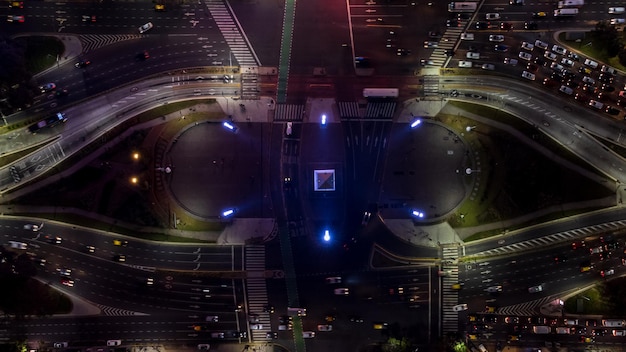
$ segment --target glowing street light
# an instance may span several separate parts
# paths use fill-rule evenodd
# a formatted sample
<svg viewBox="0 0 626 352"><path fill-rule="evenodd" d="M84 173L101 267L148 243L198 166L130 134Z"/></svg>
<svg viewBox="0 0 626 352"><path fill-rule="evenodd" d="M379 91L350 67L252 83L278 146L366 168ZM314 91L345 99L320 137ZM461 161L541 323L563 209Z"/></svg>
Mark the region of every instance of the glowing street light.
<svg viewBox="0 0 626 352"><path fill-rule="evenodd" d="M325 230L324 233L324 234L323 238L325 242L329 242L330 240L330 235L329 230Z"/></svg>
<svg viewBox="0 0 626 352"><path fill-rule="evenodd" d="M424 213L417 210L413 210L412 213L412 215L418 218L422 218L424 217Z"/></svg>
<svg viewBox="0 0 626 352"><path fill-rule="evenodd" d="M321 117L321 123L322 125L326 125L327 121L327 117L324 113Z"/></svg>
<svg viewBox="0 0 626 352"><path fill-rule="evenodd" d="M131 176L130 182L133 184L137 184L138 182L138 178L134 176L132 178Z"/></svg>
<svg viewBox="0 0 626 352"><path fill-rule="evenodd" d="M231 208L229 209L228 209L224 211L223 210L222 216L224 217L228 217L234 214L235 212L236 211L232 208Z"/></svg>
<svg viewBox="0 0 626 352"><path fill-rule="evenodd" d="M223 124L223 126L230 130L234 132L235 130L236 132L237 127L235 126L231 123L227 121L224 121Z"/></svg>
<svg viewBox="0 0 626 352"><path fill-rule="evenodd" d="M410 126L411 128L415 128L420 125L422 121L419 118L417 119L412 122Z"/></svg>
<svg viewBox="0 0 626 352"><path fill-rule="evenodd" d="M132 155L133 160L139 160L139 158L140 156L138 152L134 152Z"/></svg>

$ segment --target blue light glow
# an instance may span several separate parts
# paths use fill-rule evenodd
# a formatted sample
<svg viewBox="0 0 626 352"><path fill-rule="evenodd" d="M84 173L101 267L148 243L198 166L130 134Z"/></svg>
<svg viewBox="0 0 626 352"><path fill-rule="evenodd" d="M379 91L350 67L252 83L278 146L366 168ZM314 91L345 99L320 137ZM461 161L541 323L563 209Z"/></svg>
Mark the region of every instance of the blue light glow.
<svg viewBox="0 0 626 352"><path fill-rule="evenodd" d="M223 121L223 126L229 129L229 130L233 131L235 130L235 126L230 123L226 121L224 123Z"/></svg>
<svg viewBox="0 0 626 352"><path fill-rule="evenodd" d="M324 113L321 118L321 123L322 125L326 125L327 119L327 117Z"/></svg>
<svg viewBox="0 0 626 352"><path fill-rule="evenodd" d="M225 217L227 217L235 213L234 209L228 209L224 211L223 211L222 215Z"/></svg>
<svg viewBox="0 0 626 352"><path fill-rule="evenodd" d="M326 242L330 241L330 235L329 230L325 230L323 238Z"/></svg>
<svg viewBox="0 0 626 352"><path fill-rule="evenodd" d="M412 213L412 215L419 218L423 218L424 217L424 213L417 210L413 210Z"/></svg>
<svg viewBox="0 0 626 352"><path fill-rule="evenodd" d="M421 119L417 119L411 123L410 127L413 128L414 128L421 124Z"/></svg>

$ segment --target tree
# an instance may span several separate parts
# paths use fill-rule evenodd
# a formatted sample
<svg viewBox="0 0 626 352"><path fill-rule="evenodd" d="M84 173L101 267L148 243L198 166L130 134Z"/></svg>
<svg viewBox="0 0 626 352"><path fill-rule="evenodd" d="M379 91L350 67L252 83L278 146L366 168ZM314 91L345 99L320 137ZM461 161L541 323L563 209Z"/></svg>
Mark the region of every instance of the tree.
<svg viewBox="0 0 626 352"><path fill-rule="evenodd" d="M382 345L382 348L383 352L408 352L410 349L410 345L409 341L405 338L399 339L393 338L389 338L386 342L386 343Z"/></svg>

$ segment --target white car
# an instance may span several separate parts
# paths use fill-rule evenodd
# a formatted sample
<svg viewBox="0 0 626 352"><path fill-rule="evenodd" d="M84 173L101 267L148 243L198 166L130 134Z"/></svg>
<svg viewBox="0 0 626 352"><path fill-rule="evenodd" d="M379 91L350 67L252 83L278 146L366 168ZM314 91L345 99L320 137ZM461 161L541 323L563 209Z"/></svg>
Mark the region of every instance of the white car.
<svg viewBox="0 0 626 352"><path fill-rule="evenodd" d="M70 277L72 272L72 270L68 268L59 268L58 271L61 276Z"/></svg>
<svg viewBox="0 0 626 352"><path fill-rule="evenodd" d="M461 40L474 40L474 34L472 33L462 33L460 37Z"/></svg>
<svg viewBox="0 0 626 352"><path fill-rule="evenodd" d="M292 134L292 129L293 123L291 122L287 122L286 127L286 135L289 136Z"/></svg>
<svg viewBox="0 0 626 352"><path fill-rule="evenodd" d="M524 60L529 61L532 59L532 55L526 52L520 52L518 57Z"/></svg>
<svg viewBox="0 0 626 352"><path fill-rule="evenodd" d="M500 19L500 14L498 13L487 13L486 16L486 20L495 20Z"/></svg>
<svg viewBox="0 0 626 352"><path fill-rule="evenodd" d="M473 62L471 61L459 61L458 66L458 67L463 68L472 68L473 66Z"/></svg>
<svg viewBox="0 0 626 352"><path fill-rule="evenodd" d="M562 58L561 62L564 66L573 67L574 63L571 59L566 58Z"/></svg>
<svg viewBox="0 0 626 352"><path fill-rule="evenodd" d="M35 232L36 232L42 229L44 225L43 223L39 225L33 224L27 224L22 227L26 230L29 230Z"/></svg>
<svg viewBox="0 0 626 352"><path fill-rule="evenodd" d="M604 106L604 104L598 101L594 100L590 100L588 105L599 110L601 110Z"/></svg>
<svg viewBox="0 0 626 352"><path fill-rule="evenodd" d="M471 52L471 51L466 53L466 58L469 59L480 59L480 53L476 52Z"/></svg>
<svg viewBox="0 0 626 352"><path fill-rule="evenodd" d="M568 52L567 51L566 49L562 47L557 45L553 45L552 50L554 52L560 55L564 55Z"/></svg>
<svg viewBox="0 0 626 352"><path fill-rule="evenodd" d="M540 40L536 40L535 42L535 46L539 48L544 49L544 50L548 48L548 43L546 43Z"/></svg>
<svg viewBox="0 0 626 352"><path fill-rule="evenodd" d="M219 322L219 317L215 315L211 315L206 317L205 321L210 322Z"/></svg>
<svg viewBox="0 0 626 352"><path fill-rule="evenodd" d="M503 42L505 38L504 37L503 35L490 35L489 37L489 41L492 42Z"/></svg>
<svg viewBox="0 0 626 352"><path fill-rule="evenodd" d="M584 64L585 65L590 67L594 69L596 69L598 67L598 63L594 61L589 59L585 59Z"/></svg>
<svg viewBox="0 0 626 352"><path fill-rule="evenodd" d="M535 293L542 292L543 290L543 285L539 285L535 286L529 287L528 292L531 293Z"/></svg>
<svg viewBox="0 0 626 352"><path fill-rule="evenodd" d="M551 69L556 71L560 71L559 72L563 70L564 68L563 66L555 62L553 62L550 66Z"/></svg>
<svg viewBox="0 0 626 352"><path fill-rule="evenodd" d="M570 87L563 85L559 88L559 91L568 95L572 95L573 93L573 89Z"/></svg>
<svg viewBox="0 0 626 352"><path fill-rule="evenodd" d="M337 276L335 277L327 277L325 280L326 283L329 284L338 284L342 282L342 277Z"/></svg>
<svg viewBox="0 0 626 352"><path fill-rule="evenodd" d="M610 14L621 14L625 12L626 12L626 8L624 7L609 7L608 12Z"/></svg>
<svg viewBox="0 0 626 352"><path fill-rule="evenodd" d="M500 285L496 285L498 286L492 286L487 288L485 291L491 293L502 292L502 286Z"/></svg>
<svg viewBox="0 0 626 352"><path fill-rule="evenodd" d="M557 55L551 52L551 51L547 51L544 53L544 57L552 61L555 61L557 59Z"/></svg>
<svg viewBox="0 0 626 352"><path fill-rule="evenodd" d="M332 331L333 328L332 325L317 325L317 330L323 332L321 331L327 332Z"/></svg>
<svg viewBox="0 0 626 352"><path fill-rule="evenodd" d="M148 31L153 28L153 26L152 22L149 22L147 23L138 28L140 34L142 34Z"/></svg>
<svg viewBox="0 0 626 352"><path fill-rule="evenodd" d="M456 312L464 311L468 309L468 305L466 304L459 304L452 307L453 311Z"/></svg>
<svg viewBox="0 0 626 352"><path fill-rule="evenodd" d="M347 288L336 288L338 289L334 289L334 294L337 295L349 295L349 289Z"/></svg>
<svg viewBox="0 0 626 352"><path fill-rule="evenodd" d="M437 48L438 46L438 42L429 41L425 41L424 44L424 48Z"/></svg>
<svg viewBox="0 0 626 352"><path fill-rule="evenodd" d="M614 18L610 20L610 24L613 25L623 24L626 23L626 19L622 18Z"/></svg>
<svg viewBox="0 0 626 352"><path fill-rule="evenodd" d="M532 51L534 50L534 44L526 42L523 42L521 48L525 50Z"/></svg>
<svg viewBox="0 0 626 352"><path fill-rule="evenodd" d="M315 336L315 332L311 331L303 331L303 338L314 338Z"/></svg>
<svg viewBox="0 0 626 352"><path fill-rule="evenodd" d="M480 67L484 70L495 70L495 65L493 64L484 64Z"/></svg>
<svg viewBox="0 0 626 352"><path fill-rule="evenodd" d="M588 84L593 85L595 84L595 80L592 78L588 76L584 76L582 80L583 82Z"/></svg>
<svg viewBox="0 0 626 352"><path fill-rule="evenodd" d="M503 60L504 64L516 66L518 64L518 60L513 58L508 58L508 57Z"/></svg>
<svg viewBox="0 0 626 352"><path fill-rule="evenodd" d="M263 329L263 325L261 324L254 324L250 326L251 330L261 330Z"/></svg>
<svg viewBox="0 0 626 352"><path fill-rule="evenodd" d="M527 71L523 71L521 76L529 80L534 81L536 77L534 76L536 75Z"/></svg>

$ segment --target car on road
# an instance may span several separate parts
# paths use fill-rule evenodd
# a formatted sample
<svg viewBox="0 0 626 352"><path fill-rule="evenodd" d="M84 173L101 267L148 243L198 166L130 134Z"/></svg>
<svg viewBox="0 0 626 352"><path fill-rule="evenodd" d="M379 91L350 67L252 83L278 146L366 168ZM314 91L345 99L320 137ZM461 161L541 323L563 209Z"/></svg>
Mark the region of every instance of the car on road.
<svg viewBox="0 0 626 352"><path fill-rule="evenodd" d="M625 24L626 23L626 19L622 18L612 18L614 19L610 19L610 24L613 25Z"/></svg>
<svg viewBox="0 0 626 352"><path fill-rule="evenodd" d="M319 331L328 332L333 330L333 329L332 325L326 324L320 324L322 325L317 325L317 330Z"/></svg>
<svg viewBox="0 0 626 352"><path fill-rule="evenodd" d="M524 60L529 61L532 59L532 55L526 52L523 52L523 51L518 54L519 58L520 58Z"/></svg>
<svg viewBox="0 0 626 352"><path fill-rule="evenodd" d="M70 279L62 279L61 282L64 286L73 287L74 285L74 281Z"/></svg>
<svg viewBox="0 0 626 352"><path fill-rule="evenodd" d="M210 344L198 344L197 347L198 350L201 351L209 351L210 349Z"/></svg>
<svg viewBox="0 0 626 352"><path fill-rule="evenodd" d="M528 288L528 292L531 293L538 293L543 291L543 284L541 285L533 286Z"/></svg>
<svg viewBox="0 0 626 352"><path fill-rule="evenodd" d="M16 8L23 9L24 7L24 2L22 1L9 1L9 8Z"/></svg>
<svg viewBox="0 0 626 352"><path fill-rule="evenodd" d="M607 106L605 110L605 112L611 115L613 115L615 116L620 114L621 110L617 108L611 106Z"/></svg>
<svg viewBox="0 0 626 352"><path fill-rule="evenodd" d="M493 64L483 64L481 67L482 69L487 70L495 70L495 65Z"/></svg>
<svg viewBox="0 0 626 352"><path fill-rule="evenodd" d="M604 105L603 103L593 99L589 101L588 105L596 109L601 110L603 109Z"/></svg>
<svg viewBox="0 0 626 352"><path fill-rule="evenodd" d="M486 20L495 20L500 19L500 14L498 13L487 13L485 16Z"/></svg>
<svg viewBox="0 0 626 352"><path fill-rule="evenodd" d="M95 23L97 21L97 17L94 15L82 15L82 22L89 23Z"/></svg>
<svg viewBox="0 0 626 352"><path fill-rule="evenodd" d="M430 41L424 41L424 48L437 48L438 46L438 42Z"/></svg>
<svg viewBox="0 0 626 352"><path fill-rule="evenodd" d="M545 12L533 12L532 18L542 19L547 17L547 13Z"/></svg>
<svg viewBox="0 0 626 352"><path fill-rule="evenodd" d="M42 85L39 88L42 94L43 93L49 92L57 88L55 83L47 83Z"/></svg>
<svg viewBox="0 0 626 352"><path fill-rule="evenodd" d="M164 4L157 3L156 5L155 3L155 8L154 6L155 11L160 12L164 12L166 8Z"/></svg>
<svg viewBox="0 0 626 352"><path fill-rule="evenodd" d="M555 71L559 71L559 72L563 71L564 67L561 65L555 62L553 62L552 64L551 62L550 68Z"/></svg>
<svg viewBox="0 0 626 352"><path fill-rule="evenodd" d="M492 286L487 288L485 291L491 293L502 292L502 286L500 285L496 285L498 286Z"/></svg>
<svg viewBox="0 0 626 352"><path fill-rule="evenodd" d="M562 58L561 60L561 64L568 67L573 67L574 63L574 61L568 58Z"/></svg>
<svg viewBox="0 0 626 352"><path fill-rule="evenodd" d="M250 329L253 330L261 330L263 329L263 325L261 324L254 324L250 326Z"/></svg>
<svg viewBox="0 0 626 352"><path fill-rule="evenodd" d="M472 33L461 33L460 39L463 40L474 40L474 34Z"/></svg>
<svg viewBox="0 0 626 352"><path fill-rule="evenodd" d="M601 276L603 277L610 276L615 274L615 270L613 269L609 269L607 270L602 270L600 273Z"/></svg>
<svg viewBox="0 0 626 352"><path fill-rule="evenodd" d="M334 294L337 295L349 295L349 288L338 288L334 289Z"/></svg>
<svg viewBox="0 0 626 352"><path fill-rule="evenodd" d="M85 68L91 64L91 61L89 60L82 60L78 62L75 65L76 68Z"/></svg>
<svg viewBox="0 0 626 352"><path fill-rule="evenodd" d="M492 26L490 22L485 22L479 21L475 23L475 27L477 30L481 30L490 29Z"/></svg>
<svg viewBox="0 0 626 352"><path fill-rule="evenodd" d="M472 61L468 61L462 60L463 61L459 61L458 66L460 68L471 68L473 67L473 63Z"/></svg>
<svg viewBox="0 0 626 352"><path fill-rule="evenodd" d="M62 243L62 239L60 236L56 236L46 235L44 238L46 241L47 242L51 244L60 244Z"/></svg>
<svg viewBox="0 0 626 352"><path fill-rule="evenodd" d="M534 44L527 42L523 42L521 46L521 48L525 50L532 51L534 50Z"/></svg>
<svg viewBox="0 0 626 352"><path fill-rule="evenodd" d="M590 67L594 69L596 69L598 67L598 63L594 61L589 59L585 59L584 64L585 65Z"/></svg>
<svg viewBox="0 0 626 352"><path fill-rule="evenodd" d="M559 89L559 91L563 93L568 95L572 95L574 91L573 90L573 89L565 85L562 85Z"/></svg>
<svg viewBox="0 0 626 352"><path fill-rule="evenodd" d="M70 277L72 272L72 269L66 268L67 267L63 267L58 269L57 270L61 276Z"/></svg>
<svg viewBox="0 0 626 352"><path fill-rule="evenodd" d="M538 28L538 24L535 22L525 22L524 25L524 29L527 30L537 30Z"/></svg>
<svg viewBox="0 0 626 352"><path fill-rule="evenodd" d="M338 284L342 282L342 277L338 276L334 276L336 277L327 277L325 280L326 284Z"/></svg>
<svg viewBox="0 0 626 352"><path fill-rule="evenodd" d="M149 22L139 27L139 33L141 34L145 33L150 30L154 27L152 23L153 22Z"/></svg>
<svg viewBox="0 0 626 352"><path fill-rule="evenodd" d="M471 51L466 53L466 58L469 59L480 59L480 53L476 52L471 52Z"/></svg>
<svg viewBox="0 0 626 352"><path fill-rule="evenodd" d="M453 311L457 312L462 311L464 311L468 309L468 305L466 304L459 304L452 307Z"/></svg>
<svg viewBox="0 0 626 352"><path fill-rule="evenodd" d="M503 35L489 35L489 41L492 42L503 42L505 38Z"/></svg>
<svg viewBox="0 0 626 352"><path fill-rule="evenodd" d="M461 26L461 21L458 19L447 19L446 24L447 27L457 27Z"/></svg>
<svg viewBox="0 0 626 352"><path fill-rule="evenodd" d="M540 40L536 40L535 42L535 46L542 49L546 50L548 47L548 43L544 42Z"/></svg>
<svg viewBox="0 0 626 352"><path fill-rule="evenodd" d="M608 12L610 14L621 14L625 12L626 12L626 8L624 7L609 7Z"/></svg>
<svg viewBox="0 0 626 352"><path fill-rule="evenodd" d="M125 255L116 255L113 257L114 261L119 262L125 262L126 260L126 259Z"/></svg>
<svg viewBox="0 0 626 352"><path fill-rule="evenodd" d="M500 44L498 44L494 46L494 50L498 52L507 52L509 48L509 46Z"/></svg>
<svg viewBox="0 0 626 352"><path fill-rule="evenodd" d="M513 58L511 58L505 57L503 63L504 61L504 64L515 66L518 64L518 60Z"/></svg>
<svg viewBox="0 0 626 352"><path fill-rule="evenodd" d="M315 332L311 331L303 331L302 336L304 338L314 338L315 336Z"/></svg>
<svg viewBox="0 0 626 352"><path fill-rule="evenodd" d="M549 60L554 61L557 59L557 55L550 51L545 51L543 56Z"/></svg>
<svg viewBox="0 0 626 352"><path fill-rule="evenodd" d="M596 84L595 83L595 80L592 78L588 76L584 76L582 80L582 82L592 85Z"/></svg>
<svg viewBox="0 0 626 352"><path fill-rule="evenodd" d="M25 17L21 15L8 15L7 20L7 22L14 23L24 23L25 21Z"/></svg>
<svg viewBox="0 0 626 352"><path fill-rule="evenodd" d="M509 31L513 29L513 24L509 22L504 22L500 23L500 30L505 30Z"/></svg>
<svg viewBox="0 0 626 352"><path fill-rule="evenodd" d="M553 45L552 50L555 53L561 55L565 55L567 52L568 51L564 48L558 45Z"/></svg>
<svg viewBox="0 0 626 352"><path fill-rule="evenodd" d="M113 245L118 246L126 246L128 245L128 241L123 240L119 240L115 239L117 240L113 240Z"/></svg>
<svg viewBox="0 0 626 352"><path fill-rule="evenodd" d="M507 316L506 318L505 316L504 322L507 324L518 324L520 320L519 317L515 316Z"/></svg>
<svg viewBox="0 0 626 352"><path fill-rule="evenodd" d="M211 338L225 339L225 333L223 332L213 332L210 334Z"/></svg>
<svg viewBox="0 0 626 352"><path fill-rule="evenodd" d="M527 71L523 71L521 76L524 78L529 80L534 81L536 77L535 74L531 73Z"/></svg>
<svg viewBox="0 0 626 352"><path fill-rule="evenodd" d="M94 253L95 251L95 247L90 245L86 245L88 246L85 246L86 251L89 253Z"/></svg>
<svg viewBox="0 0 626 352"><path fill-rule="evenodd" d="M148 51L144 50L136 55L137 60L142 61L144 61L150 58L150 55Z"/></svg>

